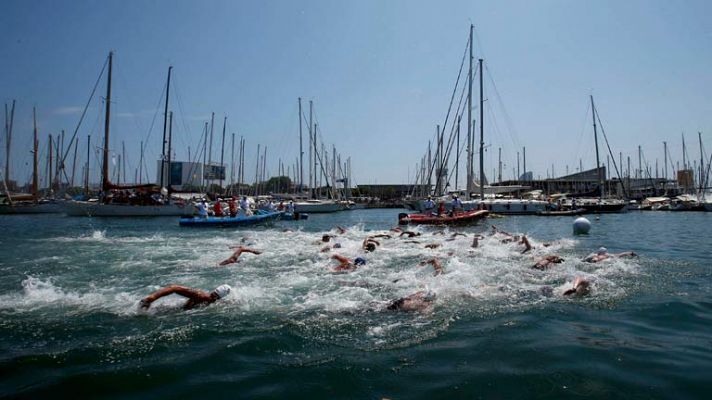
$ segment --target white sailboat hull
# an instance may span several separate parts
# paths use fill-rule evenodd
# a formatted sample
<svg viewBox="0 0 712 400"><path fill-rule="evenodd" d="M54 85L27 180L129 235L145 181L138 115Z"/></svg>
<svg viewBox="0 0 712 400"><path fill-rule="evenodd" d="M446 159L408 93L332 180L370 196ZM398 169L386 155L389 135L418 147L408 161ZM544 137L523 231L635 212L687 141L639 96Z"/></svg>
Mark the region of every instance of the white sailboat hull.
<svg viewBox="0 0 712 400"><path fill-rule="evenodd" d="M488 210L492 213L514 215L522 215L535 214L541 211L546 211L546 207L548 202L540 200L512 199L486 199L484 200L470 200L462 201L463 211L468 211L482 209ZM421 212L425 211L424 204L426 200L420 200L411 205L415 210ZM451 202L446 200L445 205L446 212L451 209ZM437 204L434 211L437 210Z"/></svg>
<svg viewBox="0 0 712 400"><path fill-rule="evenodd" d="M330 201L312 200L314 201L298 202L295 203L295 212L302 213L328 213L340 211L344 209L344 205L341 204L334 201Z"/></svg>
<svg viewBox="0 0 712 400"><path fill-rule="evenodd" d="M142 217L165 216L191 216L193 213L193 208L191 204L175 204L146 206L122 204L103 204L96 202L74 201L69 201L65 203L65 211L67 215L72 216L116 217Z"/></svg>

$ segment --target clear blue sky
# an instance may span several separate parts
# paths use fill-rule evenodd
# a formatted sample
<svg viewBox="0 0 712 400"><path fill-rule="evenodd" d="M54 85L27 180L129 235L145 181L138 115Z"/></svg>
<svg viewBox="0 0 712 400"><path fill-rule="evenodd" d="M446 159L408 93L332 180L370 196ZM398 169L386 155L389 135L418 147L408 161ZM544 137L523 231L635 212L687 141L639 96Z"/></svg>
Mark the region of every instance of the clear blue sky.
<svg viewBox="0 0 712 400"><path fill-rule="evenodd" d="M487 77L485 136L489 147L485 169L488 176L496 166L496 148L502 147L506 179L516 165L516 151L526 145L528 168L543 177L553 163L557 176L577 167L581 158L586 169L595 165L590 117L586 116L589 94L593 93L614 153L630 156L635 167L639 143L653 168L657 158L662 169L662 141L667 140L674 160L682 159L681 132L685 132L690 156L698 160L697 131L702 131L708 151L712 146L712 3L708 1L489 1L416 2L411 1L72 1L4 1L0 15L0 96L5 103L17 98L12 178L24 182L29 176L32 106L36 104L43 148L48 134L73 130L109 50L115 50L112 134L112 152L125 140L131 172L137 166L139 141L148 141L147 156L155 161L160 153L161 109L151 136L147 136L164 85L168 65L174 65L172 108L176 114L175 144L178 158L186 159L188 146L195 152L204 121L216 112L216 150L223 116L228 115L228 132L246 137L247 177L253 176L256 145L267 146L269 172L276 172L278 157L292 164L298 155L297 97L313 101L324 140L352 159L355 183L406 183L446 111L471 22L476 25L476 58L483 57L504 105L504 112ZM82 150L88 133L96 145L103 123L95 100L80 131Z"/></svg>

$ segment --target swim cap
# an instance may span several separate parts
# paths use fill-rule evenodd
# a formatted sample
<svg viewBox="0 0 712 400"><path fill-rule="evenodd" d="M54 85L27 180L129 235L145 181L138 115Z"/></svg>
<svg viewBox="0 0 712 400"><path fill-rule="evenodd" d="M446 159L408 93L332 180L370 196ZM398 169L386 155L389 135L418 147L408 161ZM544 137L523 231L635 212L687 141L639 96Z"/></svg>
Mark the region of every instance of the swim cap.
<svg viewBox="0 0 712 400"><path fill-rule="evenodd" d="M229 294L232 289L229 285L225 284L218 286L214 291L218 296L219 298L223 298Z"/></svg>
<svg viewBox="0 0 712 400"><path fill-rule="evenodd" d="M342 247L340 243L335 243L333 246L333 248L340 248Z"/></svg>
<svg viewBox="0 0 712 400"><path fill-rule="evenodd" d="M366 260L365 259L361 257L358 257L354 260L354 264L357 265L364 265L366 264Z"/></svg>
<svg viewBox="0 0 712 400"><path fill-rule="evenodd" d="M604 247L600 247L597 252L597 254L601 255L607 253L607 249Z"/></svg>

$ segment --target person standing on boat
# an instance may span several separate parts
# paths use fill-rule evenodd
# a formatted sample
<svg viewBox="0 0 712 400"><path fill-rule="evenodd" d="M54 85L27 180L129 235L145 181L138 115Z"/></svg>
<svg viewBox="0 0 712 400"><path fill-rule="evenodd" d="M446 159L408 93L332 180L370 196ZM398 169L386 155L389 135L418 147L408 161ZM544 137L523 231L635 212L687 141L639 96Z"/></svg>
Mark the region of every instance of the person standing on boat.
<svg viewBox="0 0 712 400"><path fill-rule="evenodd" d="M463 206L461 201L457 195L458 194L453 194L452 197L451 207L453 216L456 212L461 212Z"/></svg>
<svg viewBox="0 0 712 400"><path fill-rule="evenodd" d="M444 202L440 202L438 206L437 215L438 216L443 216L445 213L445 206Z"/></svg>
<svg viewBox="0 0 712 400"><path fill-rule="evenodd" d="M240 208L243 213L247 216L251 215L250 206L246 196L243 196L243 197L240 202Z"/></svg>
<svg viewBox="0 0 712 400"><path fill-rule="evenodd" d="M207 204L206 204L205 200L203 200L198 202L195 206L198 211L198 216L201 218L207 218L208 216Z"/></svg>
<svg viewBox="0 0 712 400"><path fill-rule="evenodd" d="M231 217L235 217L237 214L237 205L235 200L234 197L233 197L228 200L228 208L230 216Z"/></svg>
<svg viewBox="0 0 712 400"><path fill-rule="evenodd" d="M435 204L433 201L431 196L428 196L427 200L424 203L424 213L428 214L432 213L433 209L435 208Z"/></svg>
<svg viewBox="0 0 712 400"><path fill-rule="evenodd" d="M291 199L287 205L287 213L294 214L294 208L295 210L294 204L292 200Z"/></svg>
<svg viewBox="0 0 712 400"><path fill-rule="evenodd" d="M162 297L175 294L188 298L188 301L183 305L183 309L188 310L198 306L203 306L211 304L227 296L232 289L229 285L224 284L219 286L209 293L204 291L177 285L171 285L163 288L151 294L140 301L141 308L148 309L152 303Z"/></svg>

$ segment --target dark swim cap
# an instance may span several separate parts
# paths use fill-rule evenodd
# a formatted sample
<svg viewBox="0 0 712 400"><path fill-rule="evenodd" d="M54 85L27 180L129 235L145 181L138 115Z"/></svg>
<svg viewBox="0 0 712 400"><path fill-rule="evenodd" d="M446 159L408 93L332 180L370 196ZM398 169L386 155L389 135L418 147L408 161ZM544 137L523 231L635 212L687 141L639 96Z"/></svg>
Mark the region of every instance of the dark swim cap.
<svg viewBox="0 0 712 400"><path fill-rule="evenodd" d="M358 257L354 260L354 264L357 265L364 265L366 264L366 260L365 259L361 257Z"/></svg>

